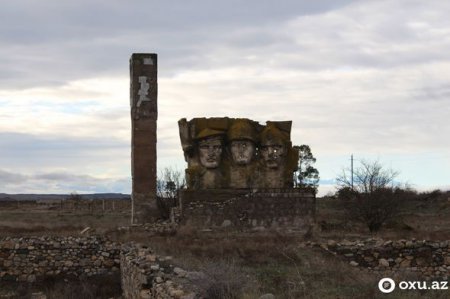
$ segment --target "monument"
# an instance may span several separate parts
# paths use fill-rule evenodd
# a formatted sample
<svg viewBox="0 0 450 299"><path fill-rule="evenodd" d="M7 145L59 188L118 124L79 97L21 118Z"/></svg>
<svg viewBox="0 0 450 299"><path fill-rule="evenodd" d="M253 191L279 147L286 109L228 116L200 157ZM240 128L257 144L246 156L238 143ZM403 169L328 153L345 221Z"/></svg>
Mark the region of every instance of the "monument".
<svg viewBox="0 0 450 299"><path fill-rule="evenodd" d="M180 137L185 159L188 164L186 171L187 188L197 190L207 189L272 188L293 188L293 172L297 169L298 155L298 150L293 147L290 138L292 121L267 121L265 126L255 121L244 118L225 118L195 118L189 121L182 118L179 122Z"/></svg>
<svg viewBox="0 0 450 299"><path fill-rule="evenodd" d="M172 209L173 220L179 211L182 225L190 225L202 229L208 228L261 229L270 228L308 232L312 226L315 210L315 191L293 187L293 175L297 168L299 154L297 148L292 146L291 133L292 121L267 121L264 125L247 118L195 118L189 121L182 119L178 122L182 149L188 165L186 172L187 189L179 190L179 207ZM130 59L130 98L132 133L131 141L132 201L132 224L142 224L155 221L159 216L156 199L157 165L156 147L157 143L157 54L133 54Z"/></svg>
<svg viewBox="0 0 450 299"><path fill-rule="evenodd" d="M293 175L296 170L299 156L297 148L292 146L290 135L292 125L292 121L267 121L265 125L246 118L195 118L189 121L184 118L178 121L181 144L187 164L186 173L187 190L180 190L179 197L182 224L202 229L267 229L265 228L299 231L306 234L311 230L315 211L315 196L314 191L293 187Z"/></svg>
<svg viewBox="0 0 450 299"><path fill-rule="evenodd" d="M132 224L141 224L152 221L157 216L156 199L156 175L157 161L156 157L157 133L157 54L135 54L130 57L130 98L132 135L131 140L131 162L132 184Z"/></svg>

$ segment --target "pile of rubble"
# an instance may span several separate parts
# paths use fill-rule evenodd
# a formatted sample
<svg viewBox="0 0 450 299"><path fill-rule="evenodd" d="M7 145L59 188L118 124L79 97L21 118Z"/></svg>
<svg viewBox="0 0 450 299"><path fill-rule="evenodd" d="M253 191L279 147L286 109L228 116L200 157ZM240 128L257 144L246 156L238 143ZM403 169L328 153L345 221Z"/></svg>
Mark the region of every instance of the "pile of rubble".
<svg viewBox="0 0 450 299"><path fill-rule="evenodd" d="M191 280L202 274L198 272L189 272L177 267L172 264L172 257L168 256L157 256L148 248L144 246L131 243L122 245L121 262L121 270L122 288L125 298L137 298L141 299L152 298L162 298L160 299L171 298L192 299L198 297L194 291L188 289Z"/></svg>
<svg viewBox="0 0 450 299"><path fill-rule="evenodd" d="M426 279L432 279L439 278L447 280L450 273L450 240L440 241L416 240L397 240L395 241L370 238L362 241L349 241L345 240L338 242L331 240L322 243L306 242L307 246L319 247L335 255L344 257L352 266L365 268L374 271L396 272L403 271L409 271L417 273L417 275Z"/></svg>

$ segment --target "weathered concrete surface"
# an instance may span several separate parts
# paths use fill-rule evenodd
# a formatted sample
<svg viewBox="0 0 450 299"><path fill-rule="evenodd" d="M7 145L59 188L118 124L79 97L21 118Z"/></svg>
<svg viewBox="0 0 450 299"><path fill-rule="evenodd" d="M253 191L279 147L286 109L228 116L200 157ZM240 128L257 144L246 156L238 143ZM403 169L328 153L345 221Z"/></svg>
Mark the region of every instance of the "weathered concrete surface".
<svg viewBox="0 0 450 299"><path fill-rule="evenodd" d="M157 214L156 202L157 150L157 54L133 54L130 59L130 100L132 129L131 148L132 196L132 224L140 224L152 221Z"/></svg>
<svg viewBox="0 0 450 299"><path fill-rule="evenodd" d="M178 122L182 148L188 165L186 172L187 185L189 189L202 190L208 189L271 188L293 188L293 172L297 169L298 157L298 150L293 147L290 138L292 121L267 121L265 125L261 125L257 122L246 118L195 118L189 121L182 119Z"/></svg>

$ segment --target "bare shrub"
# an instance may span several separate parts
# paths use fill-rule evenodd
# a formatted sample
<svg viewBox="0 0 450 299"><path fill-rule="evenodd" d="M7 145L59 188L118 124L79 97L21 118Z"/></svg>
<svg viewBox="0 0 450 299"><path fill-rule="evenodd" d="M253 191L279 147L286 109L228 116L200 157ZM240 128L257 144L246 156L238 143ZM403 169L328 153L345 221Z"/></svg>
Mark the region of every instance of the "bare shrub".
<svg viewBox="0 0 450 299"><path fill-rule="evenodd" d="M342 174L336 178L339 188L337 194L347 212L350 219L363 222L371 232L375 232L379 230L386 221L393 218L399 214L402 205L412 192L406 188L402 188L395 182L398 172L391 169L386 169L382 164L377 161L372 162L366 161L361 161L360 166L355 169L352 176L349 170L344 170Z"/></svg>
<svg viewBox="0 0 450 299"><path fill-rule="evenodd" d="M70 193L68 197L67 196L67 200L77 201L81 201L83 198L82 199L82 195L79 194L75 191L71 193Z"/></svg>
<svg viewBox="0 0 450 299"><path fill-rule="evenodd" d="M353 172L353 177L350 169L343 170L341 175L340 175L335 179L339 187L339 191L346 188L359 193L370 193L378 189L387 188L394 185L394 180L399 175L398 171L386 168L378 161L370 161L362 160L357 168Z"/></svg>
<svg viewBox="0 0 450 299"><path fill-rule="evenodd" d="M177 198L166 198L157 196L156 201L158 210L162 219L166 220L170 218L171 209L177 206Z"/></svg>
<svg viewBox="0 0 450 299"><path fill-rule="evenodd" d="M408 193L399 188L382 188L369 193L355 193L353 197L343 199L343 203L351 219L358 220L364 223L368 228L370 232L375 232L379 230L385 222L395 217L399 214L400 208L408 197Z"/></svg>
<svg viewBox="0 0 450 299"><path fill-rule="evenodd" d="M159 176L157 180L157 206L161 216L164 219L169 219L171 210L174 207L178 205L178 193L180 189L184 188L185 184L185 177L182 171L175 169L171 167L166 167L161 171Z"/></svg>

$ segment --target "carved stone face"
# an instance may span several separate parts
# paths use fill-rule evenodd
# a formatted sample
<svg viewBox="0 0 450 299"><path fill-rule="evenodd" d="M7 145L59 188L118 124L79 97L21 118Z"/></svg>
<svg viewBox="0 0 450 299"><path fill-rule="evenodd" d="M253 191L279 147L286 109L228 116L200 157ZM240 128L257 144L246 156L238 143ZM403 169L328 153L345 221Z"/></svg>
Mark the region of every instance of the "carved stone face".
<svg viewBox="0 0 450 299"><path fill-rule="evenodd" d="M199 154L200 162L205 168L209 169L213 169L218 167L220 163L221 159L222 151L222 137L211 137L206 139L199 141Z"/></svg>
<svg viewBox="0 0 450 299"><path fill-rule="evenodd" d="M281 166L283 162L283 158L285 154L285 146L280 143L275 142L271 141L267 141L267 142L261 145L261 154L266 167L270 168L275 169Z"/></svg>
<svg viewBox="0 0 450 299"><path fill-rule="evenodd" d="M238 165L245 165L249 164L252 160L255 152L255 146L253 142L249 140L233 140L230 145L230 149L232 156L234 162Z"/></svg>

